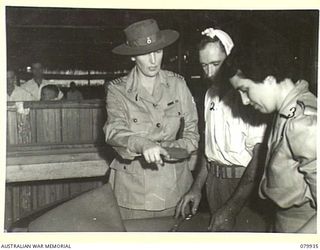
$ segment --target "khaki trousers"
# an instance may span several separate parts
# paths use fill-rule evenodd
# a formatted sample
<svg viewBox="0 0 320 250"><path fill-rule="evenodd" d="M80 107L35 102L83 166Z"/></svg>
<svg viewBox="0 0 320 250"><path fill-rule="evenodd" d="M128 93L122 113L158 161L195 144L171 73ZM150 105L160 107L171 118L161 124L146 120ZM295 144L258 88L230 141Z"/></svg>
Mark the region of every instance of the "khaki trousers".
<svg viewBox="0 0 320 250"><path fill-rule="evenodd" d="M278 210L276 214L275 229L276 232L285 233L292 233L296 232L312 218L316 213L316 209L312 208L309 203L307 203L299 207L293 207L288 209L284 209ZM306 233L316 233L316 228L313 229Z"/></svg>
<svg viewBox="0 0 320 250"><path fill-rule="evenodd" d="M241 178L225 178L217 177L212 168L209 168L206 186L207 198L210 210L213 215L216 211L224 205L234 192ZM250 199L247 203L241 210L236 219L236 224L233 231L240 232L265 232L269 231L267 222L263 215L259 212L255 210L256 205L255 203L257 198L255 199Z"/></svg>
<svg viewBox="0 0 320 250"><path fill-rule="evenodd" d="M144 210L132 209L121 207L120 206L120 210L121 216L123 220L132 219L152 218L158 217L173 216L175 212L175 207L163 210L158 211L150 210Z"/></svg>

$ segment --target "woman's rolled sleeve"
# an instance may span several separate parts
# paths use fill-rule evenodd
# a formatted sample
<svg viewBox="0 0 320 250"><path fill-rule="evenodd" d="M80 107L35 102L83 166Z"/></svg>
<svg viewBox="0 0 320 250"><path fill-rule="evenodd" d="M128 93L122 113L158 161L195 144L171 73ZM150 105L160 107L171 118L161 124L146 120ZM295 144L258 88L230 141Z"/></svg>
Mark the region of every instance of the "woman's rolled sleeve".
<svg viewBox="0 0 320 250"><path fill-rule="evenodd" d="M300 162L299 169L304 175L305 180L309 187L311 192L312 198L316 204L316 177L317 173L316 156L316 132L317 118L314 114L314 116L303 116L296 119L289 123L288 128L286 135L288 140L288 143L294 159Z"/></svg>

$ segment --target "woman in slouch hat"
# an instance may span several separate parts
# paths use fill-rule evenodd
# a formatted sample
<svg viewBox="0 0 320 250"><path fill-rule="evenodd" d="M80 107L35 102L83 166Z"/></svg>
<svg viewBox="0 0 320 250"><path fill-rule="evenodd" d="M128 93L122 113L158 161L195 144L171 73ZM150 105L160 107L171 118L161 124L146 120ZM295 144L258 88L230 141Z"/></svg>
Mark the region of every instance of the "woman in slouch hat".
<svg viewBox="0 0 320 250"><path fill-rule="evenodd" d="M156 21L152 19L148 19L133 24L125 28L126 42L113 49L115 54L130 56L135 65L128 75L114 80L107 84L107 108L108 118L104 128L107 143L113 147L118 154L111 164L111 174L110 179L120 208L122 219L169 216L174 214L176 204L182 196L190 187L192 183L192 177L189 163L187 159L190 154L197 150L199 138L197 123L198 119L196 106L189 90L182 76L172 72L161 69L163 49L177 40L179 36L179 32L172 30L160 30Z"/></svg>

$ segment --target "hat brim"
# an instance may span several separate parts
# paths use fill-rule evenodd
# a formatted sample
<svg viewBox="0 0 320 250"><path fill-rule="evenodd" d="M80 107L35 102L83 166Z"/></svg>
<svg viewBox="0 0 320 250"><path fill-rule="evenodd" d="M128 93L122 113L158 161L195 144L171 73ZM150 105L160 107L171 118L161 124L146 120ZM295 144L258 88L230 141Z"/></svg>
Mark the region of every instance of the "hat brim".
<svg viewBox="0 0 320 250"><path fill-rule="evenodd" d="M151 44L143 46L137 47L133 47L129 46L126 44L122 44L116 47L112 50L113 53L121 55L128 55L132 56L137 55L141 55L149 53L166 47L173 43L179 38L179 34L177 31L173 30L162 30L160 31L159 32L161 37L162 38L157 41Z"/></svg>

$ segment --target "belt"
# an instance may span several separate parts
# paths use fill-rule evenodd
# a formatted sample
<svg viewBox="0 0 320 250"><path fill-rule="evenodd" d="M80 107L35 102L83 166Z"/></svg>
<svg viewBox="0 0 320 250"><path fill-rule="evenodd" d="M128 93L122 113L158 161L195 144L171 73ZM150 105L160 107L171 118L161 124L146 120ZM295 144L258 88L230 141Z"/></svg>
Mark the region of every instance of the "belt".
<svg viewBox="0 0 320 250"><path fill-rule="evenodd" d="M213 174L215 177L224 179L237 178L241 178L243 174L246 169L245 167L238 165L228 165L222 164L215 162L212 161L208 162L208 169L209 173Z"/></svg>

